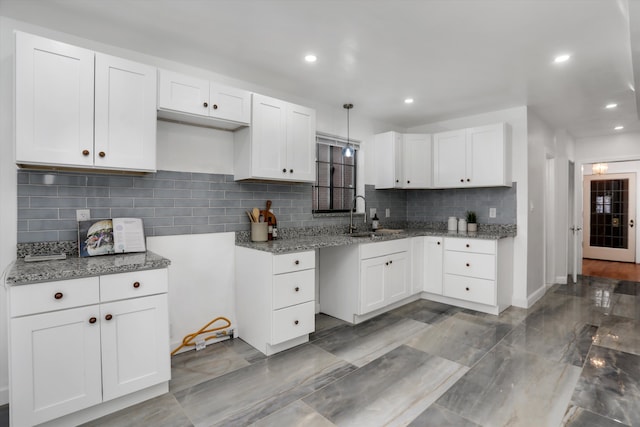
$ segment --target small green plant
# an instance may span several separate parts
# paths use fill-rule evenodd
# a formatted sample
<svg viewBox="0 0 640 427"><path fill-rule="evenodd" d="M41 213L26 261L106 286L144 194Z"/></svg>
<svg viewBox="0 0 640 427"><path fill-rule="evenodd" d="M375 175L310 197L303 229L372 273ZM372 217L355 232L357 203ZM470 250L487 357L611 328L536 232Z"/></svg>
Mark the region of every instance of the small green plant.
<svg viewBox="0 0 640 427"><path fill-rule="evenodd" d="M475 212L473 211L467 211L466 214L467 223L476 223L477 221L477 217Z"/></svg>

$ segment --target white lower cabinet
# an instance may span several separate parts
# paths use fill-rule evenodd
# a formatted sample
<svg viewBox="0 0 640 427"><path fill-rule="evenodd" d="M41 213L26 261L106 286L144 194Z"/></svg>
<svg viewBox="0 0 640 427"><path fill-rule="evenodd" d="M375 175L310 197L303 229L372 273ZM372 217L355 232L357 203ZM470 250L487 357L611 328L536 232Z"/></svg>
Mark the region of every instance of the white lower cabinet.
<svg viewBox="0 0 640 427"><path fill-rule="evenodd" d="M166 269L36 284L9 287L10 337L10 408L11 424L15 426L28 426L42 423L169 381L170 367L167 294L168 286ZM99 289L110 283L116 283L121 291L102 294Z"/></svg>
<svg viewBox="0 0 640 427"><path fill-rule="evenodd" d="M411 264L409 239L399 239L394 241L366 243L341 247L325 248L320 250L320 311L351 323L358 323L391 307L396 303L405 299L411 295Z"/></svg>
<svg viewBox="0 0 640 427"><path fill-rule="evenodd" d="M425 298L492 314L498 314L511 305L513 270L513 238L506 238L494 240L467 238L448 237L443 239L444 243L444 250L433 245L427 244L425 263L425 274L430 277L425 281Z"/></svg>
<svg viewBox="0 0 640 427"><path fill-rule="evenodd" d="M425 255L424 262L424 278L425 276L423 291L438 294L442 294L443 286L443 264L444 238L435 236L426 236L424 242L424 251Z"/></svg>
<svg viewBox="0 0 640 427"><path fill-rule="evenodd" d="M308 334L315 331L315 251L309 251L277 255L267 252L236 246L236 311L239 337L266 355L270 355L308 341Z"/></svg>

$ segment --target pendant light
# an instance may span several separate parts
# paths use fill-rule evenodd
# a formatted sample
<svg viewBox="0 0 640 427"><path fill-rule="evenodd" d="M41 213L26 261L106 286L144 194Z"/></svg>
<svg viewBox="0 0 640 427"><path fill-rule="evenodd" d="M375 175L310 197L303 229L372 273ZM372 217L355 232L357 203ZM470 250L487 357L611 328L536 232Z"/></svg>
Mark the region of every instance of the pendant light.
<svg viewBox="0 0 640 427"><path fill-rule="evenodd" d="M345 157L349 158L353 156L355 151L354 147L350 144L350 137L349 133L350 129L349 116L349 110L353 108L353 104L349 103L343 105L343 108L347 110L347 142L346 146L342 149L342 153L343 157Z"/></svg>

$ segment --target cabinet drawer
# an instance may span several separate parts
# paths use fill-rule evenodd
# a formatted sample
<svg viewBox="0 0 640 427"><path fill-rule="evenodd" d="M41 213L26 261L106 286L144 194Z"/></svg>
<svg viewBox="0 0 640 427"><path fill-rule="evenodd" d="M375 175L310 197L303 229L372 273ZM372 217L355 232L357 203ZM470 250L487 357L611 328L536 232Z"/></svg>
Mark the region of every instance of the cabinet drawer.
<svg viewBox="0 0 640 427"><path fill-rule="evenodd" d="M445 273L467 276L491 280L495 280L496 274L495 255L475 253L456 252L447 250L445 252L444 269Z"/></svg>
<svg viewBox="0 0 640 427"><path fill-rule="evenodd" d="M274 311L272 315L272 338L270 344L275 345L286 341L295 338L308 334L314 331L315 327L315 312L314 301L308 302Z"/></svg>
<svg viewBox="0 0 640 427"><path fill-rule="evenodd" d="M91 277L87 278L14 286L10 288L10 316L15 317L25 315L70 308L99 303L99 281L98 277Z"/></svg>
<svg viewBox="0 0 640 427"><path fill-rule="evenodd" d="M158 269L154 270L149 270L100 276L100 300L103 302L131 298L168 292L168 278L166 269Z"/></svg>
<svg viewBox="0 0 640 427"><path fill-rule="evenodd" d="M445 273L443 290L444 295L450 297L473 302L490 305L496 305L496 286L494 281L447 274Z"/></svg>
<svg viewBox="0 0 640 427"><path fill-rule="evenodd" d="M273 289L273 309L278 309L314 300L315 298L315 269L310 269L291 273L278 275L274 276Z"/></svg>
<svg viewBox="0 0 640 427"><path fill-rule="evenodd" d="M288 273L291 272L315 268L315 251L305 251L307 252L302 252L279 255L273 255L273 270L274 274Z"/></svg>
<svg viewBox="0 0 640 427"><path fill-rule="evenodd" d="M365 259L393 254L393 253L406 252L409 250L409 239L404 238L385 242L379 242L363 244L360 245L360 258Z"/></svg>
<svg viewBox="0 0 640 427"><path fill-rule="evenodd" d="M473 239L459 238L445 238L445 250L449 250L466 252L470 252L492 254L496 254L496 241L494 240Z"/></svg>

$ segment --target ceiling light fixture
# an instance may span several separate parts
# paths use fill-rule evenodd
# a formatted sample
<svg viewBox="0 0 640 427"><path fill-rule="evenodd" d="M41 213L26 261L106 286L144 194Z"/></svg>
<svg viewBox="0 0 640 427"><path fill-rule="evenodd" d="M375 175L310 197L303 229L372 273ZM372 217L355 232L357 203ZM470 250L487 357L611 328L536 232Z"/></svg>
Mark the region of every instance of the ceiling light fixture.
<svg viewBox="0 0 640 427"><path fill-rule="evenodd" d="M606 109L612 109L617 107L619 105L616 103L610 103L605 106Z"/></svg>
<svg viewBox="0 0 640 427"><path fill-rule="evenodd" d="M317 61L317 59L316 55L310 54L309 54L304 57L304 58L306 62L312 63Z"/></svg>
<svg viewBox="0 0 640 427"><path fill-rule="evenodd" d="M608 169L608 164L606 163L597 163L592 165L592 173L594 174L601 175L606 173Z"/></svg>
<svg viewBox="0 0 640 427"><path fill-rule="evenodd" d="M345 104L343 104L343 108L347 110L347 143L345 147L343 148L342 153L343 157L345 157L349 158L353 156L354 152L354 148L350 143L350 118L349 111L353 108L353 104L349 103Z"/></svg>
<svg viewBox="0 0 640 427"><path fill-rule="evenodd" d="M616 131L624 129L624 126L620 125L619 125L615 127L614 126L614 130L616 130Z"/></svg>
<svg viewBox="0 0 640 427"><path fill-rule="evenodd" d="M412 98L406 98L404 101L405 104L412 104L414 101L414 99Z"/></svg>
<svg viewBox="0 0 640 427"><path fill-rule="evenodd" d="M571 58L571 55L567 54L563 54L555 57L554 62L555 63L563 63L567 61Z"/></svg>

